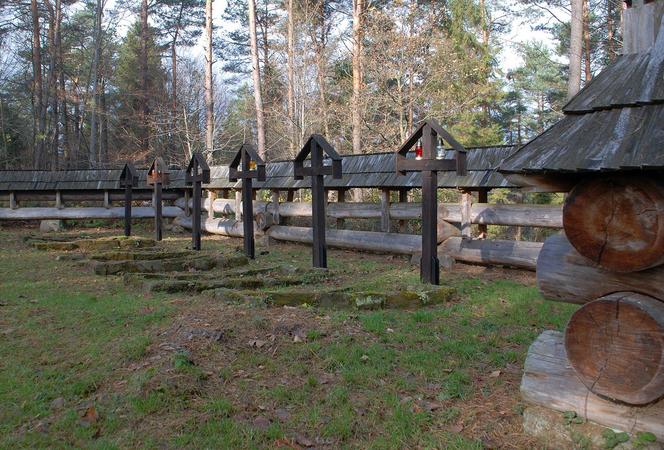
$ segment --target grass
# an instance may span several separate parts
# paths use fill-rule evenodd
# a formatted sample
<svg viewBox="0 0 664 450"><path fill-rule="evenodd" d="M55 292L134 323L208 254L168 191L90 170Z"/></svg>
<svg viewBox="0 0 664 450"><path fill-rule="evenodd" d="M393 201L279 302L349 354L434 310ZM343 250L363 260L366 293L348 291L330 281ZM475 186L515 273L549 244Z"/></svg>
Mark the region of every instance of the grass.
<svg viewBox="0 0 664 450"><path fill-rule="evenodd" d="M529 446L533 443L520 433L518 384L527 347L544 328L561 329L575 307L542 300L529 277L506 271L463 270L440 277L458 290L454 303L412 311L388 310L365 312L320 310L315 308L271 309L222 304L202 296L147 294L125 287L119 278L94 276L71 263L55 261L52 254L32 250L21 242L26 230L0 229L0 239L7 244L0 252L0 347L0 448L163 448L273 448L306 437L318 446L340 448L482 448L484 441ZM392 286L418 286L418 271L405 260L331 250L330 265L335 277L319 284L320 289L335 287L370 291ZM281 244L250 264L256 267L287 263L306 269L310 263L309 248ZM186 330L193 328L224 329L224 340L217 342L186 338ZM207 238L203 247L226 252L240 242ZM185 237L167 239L164 245L182 249L189 240ZM301 342L295 342L287 324L303 329ZM93 421L82 416L92 406L96 414ZM260 347L246 344L254 339L266 343ZM488 376L498 370L500 377Z"/></svg>

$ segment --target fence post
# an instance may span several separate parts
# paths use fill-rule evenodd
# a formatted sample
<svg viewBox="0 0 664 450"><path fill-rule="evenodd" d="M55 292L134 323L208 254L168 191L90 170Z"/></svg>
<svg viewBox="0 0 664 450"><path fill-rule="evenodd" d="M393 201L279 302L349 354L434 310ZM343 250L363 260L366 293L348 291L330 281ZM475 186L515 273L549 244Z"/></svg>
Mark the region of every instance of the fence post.
<svg viewBox="0 0 664 450"><path fill-rule="evenodd" d="M390 233L390 189L382 189L380 198L381 202L381 231Z"/></svg>

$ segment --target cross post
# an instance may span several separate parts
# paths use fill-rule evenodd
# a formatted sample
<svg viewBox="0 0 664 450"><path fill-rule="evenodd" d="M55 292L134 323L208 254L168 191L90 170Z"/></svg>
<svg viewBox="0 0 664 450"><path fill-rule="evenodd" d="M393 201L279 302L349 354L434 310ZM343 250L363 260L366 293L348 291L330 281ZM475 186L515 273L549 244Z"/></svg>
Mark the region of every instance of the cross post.
<svg viewBox="0 0 664 450"><path fill-rule="evenodd" d="M396 170L398 175L404 175L408 172L421 172L422 184L422 244L420 266L420 277L422 282L435 285L439 285L439 261L437 255L437 221L438 217L437 206L437 192L438 184L437 175L438 171L455 171L459 177L466 174L466 150L434 120L427 120L411 135L396 153ZM454 159L445 159L447 151L437 154L437 148L438 139L451 145L454 151ZM406 157L409 151L419 140L422 144L422 155L415 159Z"/></svg>
<svg viewBox="0 0 664 450"><path fill-rule="evenodd" d="M132 189L138 185L138 173L131 162L127 162L122 170L119 181L121 187L125 187L125 197L124 201L125 205L124 218L124 235L128 237L131 235L132 202Z"/></svg>
<svg viewBox="0 0 664 450"><path fill-rule="evenodd" d="M148 170L147 177L147 183L153 186L153 205L155 212L155 240L161 241L163 229L162 224L163 220L162 213L162 187L168 185L169 181L169 175L167 167L164 161L161 157L157 157Z"/></svg>
<svg viewBox="0 0 664 450"><path fill-rule="evenodd" d="M210 168L202 154L196 152L192 156L187 168L185 177L185 181L187 185L192 187L193 193L192 242L192 249L199 251L201 248L201 221L202 183L210 183ZM212 201L209 207L212 208Z"/></svg>
<svg viewBox="0 0 664 450"><path fill-rule="evenodd" d="M234 182L241 178L242 182L242 212L244 247L245 254L248 258L255 259L254 221L253 208L253 179L264 182L266 178L265 163L260 157L252 145L245 143L240 148L229 166L229 181Z"/></svg>
<svg viewBox="0 0 664 450"><path fill-rule="evenodd" d="M294 178L299 181L305 176L311 176L312 204L313 252L313 267L327 268L326 240L325 236L326 220L325 207L327 200L324 184L324 175L330 175L339 180L342 176L342 158L327 141L322 135L314 134L309 139L294 160ZM312 159L309 167L304 167L304 162L308 155ZM325 155L332 161L330 165L325 165Z"/></svg>

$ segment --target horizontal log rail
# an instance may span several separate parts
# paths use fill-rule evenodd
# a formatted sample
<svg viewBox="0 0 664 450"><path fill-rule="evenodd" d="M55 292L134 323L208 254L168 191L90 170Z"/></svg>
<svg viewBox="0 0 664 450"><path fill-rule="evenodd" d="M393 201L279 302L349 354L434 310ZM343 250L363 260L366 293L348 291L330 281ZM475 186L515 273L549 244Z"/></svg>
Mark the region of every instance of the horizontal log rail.
<svg viewBox="0 0 664 450"><path fill-rule="evenodd" d="M240 238L244 236L243 229L243 224L241 221L229 219L209 218L201 221L201 230L209 233L232 237L236 237ZM185 216L178 216L174 221L175 224L187 229L192 229L192 218ZM262 235L262 231L258 225L254 223L255 234Z"/></svg>
<svg viewBox="0 0 664 450"><path fill-rule="evenodd" d="M14 209L4 208L0 208L0 220L76 220L99 219L124 219L125 207L112 207L110 208L98 207L64 208L46 207L28 207ZM151 207L132 207L132 218L139 219L154 218L154 209ZM174 206L164 206L162 212L164 217L173 218L182 215L182 209Z"/></svg>
<svg viewBox="0 0 664 450"><path fill-rule="evenodd" d="M562 208L557 205L514 204L510 205L481 203L476 203L471 206L470 213L470 223L484 225L525 226L555 228L562 228ZM328 217L336 219L381 219L384 210L380 203L358 202L329 202L326 207L326 213ZM279 217L311 217L312 211L310 202L281 202L276 209L275 203L258 201L253 203L255 212L266 211L274 215L278 213ZM402 202L389 203L389 218L393 220L416 220L421 218L421 207L420 203ZM461 205L450 203L440 203L439 208L439 218L448 222L457 223L462 222ZM214 199L213 211L222 214L234 214L240 205L233 199ZM210 203L209 199L203 199L202 208L207 211ZM184 209L185 199L179 199L174 203ZM190 206L194 204L189 200Z"/></svg>
<svg viewBox="0 0 664 450"><path fill-rule="evenodd" d="M500 240L469 240L458 237L450 237L439 245L439 254L450 256L457 261L474 264L487 265L501 265L534 271L542 244L533 242ZM421 253L421 236L410 234L328 229L326 233L326 242L330 247L386 253L413 255ZM266 235L275 240L308 244L313 243L313 229L306 227L273 225L265 231ZM228 219L207 219L202 224L203 229L210 233L233 237L243 237L242 222ZM192 223L191 218L182 216L176 219L175 223L190 230Z"/></svg>

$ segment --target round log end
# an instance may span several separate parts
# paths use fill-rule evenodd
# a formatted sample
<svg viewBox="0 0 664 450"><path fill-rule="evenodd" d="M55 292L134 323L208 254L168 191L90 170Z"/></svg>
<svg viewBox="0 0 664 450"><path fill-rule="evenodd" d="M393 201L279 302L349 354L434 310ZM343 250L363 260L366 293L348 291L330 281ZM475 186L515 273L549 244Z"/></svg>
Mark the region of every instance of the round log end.
<svg viewBox="0 0 664 450"><path fill-rule="evenodd" d="M645 295L629 292L622 292L609 295L584 305L571 318L565 333L565 346L570 363L586 387L595 394L632 405L642 405L650 403L664 396L664 302Z"/></svg>
<svg viewBox="0 0 664 450"><path fill-rule="evenodd" d="M565 232L570 242L580 254L590 259L606 270L618 272L634 272L657 266L664 263L664 184L660 181L644 176L609 176L589 179L578 184L569 194L563 207L563 224Z"/></svg>

